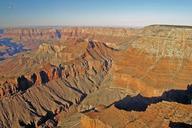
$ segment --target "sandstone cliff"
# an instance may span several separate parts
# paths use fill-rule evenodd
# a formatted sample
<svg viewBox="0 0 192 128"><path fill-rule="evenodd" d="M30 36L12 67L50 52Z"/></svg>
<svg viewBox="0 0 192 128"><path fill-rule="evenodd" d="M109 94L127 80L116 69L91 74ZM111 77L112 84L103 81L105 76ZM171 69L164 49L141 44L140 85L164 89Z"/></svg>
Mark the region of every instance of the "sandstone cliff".
<svg viewBox="0 0 192 128"><path fill-rule="evenodd" d="M185 89L192 81L191 76L192 72L191 67L191 38L192 30L190 27L166 26L155 25L139 29L107 28L25 28L7 29L2 37L10 37L16 40L31 44L36 43L37 49L23 53L5 60L1 61L0 66L0 112L0 124L5 127L19 127L19 125L38 125L40 126L51 125L55 126L59 124L58 118L61 113L68 113L69 109L73 107L77 109L75 116L79 112L102 111L98 113L91 113L82 118L82 123L83 127L97 127L97 123L101 127L123 127L127 125L131 127L143 127L147 125L146 127L167 127L175 122L180 121L190 125L190 116L186 116L186 121L183 114L182 119L172 114L175 106L179 108L185 108L178 111L187 115L187 110L190 111L190 105L186 105L175 103L164 102L160 103L156 102L147 108L146 112L128 112L124 110L119 110L115 107L110 107L109 109L103 110L97 106L101 104L108 106L121 99L126 96L138 98L145 97L161 97L167 91L173 89ZM150 121L157 117L157 123L151 124ZM108 113L114 114L110 120L106 120L108 117ZM186 96L178 97L183 101L187 101ZM144 98L144 103L149 103L148 98ZM164 99L170 98L168 101L174 100L168 96ZM166 112L161 115L164 107ZM17 113L15 109L13 106L17 106ZM172 115L165 115L170 112ZM144 118L148 115L152 115L147 118ZM153 112L157 113L160 115L153 114ZM164 122L166 116L168 119ZM146 104L142 104L144 108Z"/></svg>
<svg viewBox="0 0 192 128"><path fill-rule="evenodd" d="M172 102L161 102L161 103L150 105L145 112L139 112L119 110L115 107L113 106L101 112L99 112L89 113L84 116L82 116L81 121L81 127L84 128L134 128L158 128L156 127L163 128L168 128L173 126L178 127L191 127L192 123L191 116L190 112L191 114L192 108L191 110L191 105L184 105ZM178 123L181 122L183 123Z"/></svg>

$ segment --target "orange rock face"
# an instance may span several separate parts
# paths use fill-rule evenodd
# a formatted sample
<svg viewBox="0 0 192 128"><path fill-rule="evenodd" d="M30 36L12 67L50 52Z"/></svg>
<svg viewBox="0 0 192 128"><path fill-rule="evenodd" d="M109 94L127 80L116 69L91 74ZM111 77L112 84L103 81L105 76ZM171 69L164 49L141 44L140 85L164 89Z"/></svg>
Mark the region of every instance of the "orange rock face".
<svg viewBox="0 0 192 128"><path fill-rule="evenodd" d="M101 121L97 119L92 119L86 116L82 116L84 117L81 117L81 128L112 128L112 127L106 124L105 124Z"/></svg>
<svg viewBox="0 0 192 128"><path fill-rule="evenodd" d="M192 105L184 105L176 103L166 102L161 102L163 103L154 104L149 106L145 112L137 112L131 111L133 112L128 111L120 110L113 106L101 112L89 113L82 117L81 120L81 124L82 128L113 128L111 127L118 128L142 128L140 127L147 128L155 128L159 127L164 128L168 128L174 123L181 122L189 124L192 124L191 119L191 115L188 114L192 111L191 106Z"/></svg>
<svg viewBox="0 0 192 128"><path fill-rule="evenodd" d="M61 28L57 29L53 28L19 28L7 29L2 37L9 37L17 41L22 41L24 45L30 47L33 51L24 52L0 62L0 127L8 127L19 126L19 120L25 124L30 124L34 121L35 124L43 127L43 125L55 126L58 120L53 120L59 116L54 114L60 112L68 112L69 108L73 106L81 112L88 112L81 119L81 128L122 128L127 127L134 128L147 127L145 128L168 127L173 125L177 122L182 122L188 125L191 125L190 121L191 115L184 118L187 113L191 111L191 106L185 104L189 104L188 97L189 93L184 90L192 81L191 77L192 71L191 43L192 29L190 28L174 26L165 26L157 25L138 29L108 28ZM133 102L136 108L139 100L143 97L142 107L146 108L146 111L136 112L121 110L115 106L108 107L125 96L136 98L129 103ZM175 95L175 93L167 93L174 91L170 89L176 89L176 94L182 94L182 96ZM18 111L12 114L14 110L13 106L18 106ZM36 49L31 48L37 45ZM172 103L172 101L177 102L179 103ZM98 111L96 112L90 112L88 111ZM150 98L155 99L151 101ZM168 102L161 102L165 100Z"/></svg>

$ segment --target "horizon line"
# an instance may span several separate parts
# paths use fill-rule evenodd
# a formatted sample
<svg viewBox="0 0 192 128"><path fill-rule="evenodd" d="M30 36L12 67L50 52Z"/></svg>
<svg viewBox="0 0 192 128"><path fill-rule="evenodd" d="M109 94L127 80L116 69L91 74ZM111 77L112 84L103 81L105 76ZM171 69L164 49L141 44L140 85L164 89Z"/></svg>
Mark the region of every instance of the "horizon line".
<svg viewBox="0 0 192 128"><path fill-rule="evenodd" d="M150 26L170 26L185 27L192 27L192 25L180 24L150 24L148 25L26 25L12 26L0 27L0 29L4 29L17 28L52 28L67 27L82 27L82 28L84 27L87 28L85 27L90 28L88 27L93 28L100 28L98 27L105 28L142 28Z"/></svg>

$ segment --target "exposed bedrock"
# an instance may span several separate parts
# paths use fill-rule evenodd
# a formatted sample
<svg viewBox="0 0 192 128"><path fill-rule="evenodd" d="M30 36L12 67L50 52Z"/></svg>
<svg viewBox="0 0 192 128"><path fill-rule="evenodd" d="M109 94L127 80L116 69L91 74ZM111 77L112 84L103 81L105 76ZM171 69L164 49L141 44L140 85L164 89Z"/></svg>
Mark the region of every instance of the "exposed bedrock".
<svg viewBox="0 0 192 128"><path fill-rule="evenodd" d="M2 112L0 115L1 120L1 124L5 127L11 127L16 126L23 125L27 126L35 124L35 125L54 124L55 126L53 119L56 115L53 114L51 117L49 113L54 112L56 109L61 108L63 112L68 110L70 106L74 106L80 104L86 96L99 88L105 76L110 69L112 64L112 62L109 56L107 56L108 52L102 50L106 47L101 43L93 42L91 43L95 47L88 47L83 55L67 64L58 64L57 66L50 64L45 64L45 67L28 74L17 77L15 85L17 90L13 91L9 91L10 95L4 94L1 98L1 104L0 111ZM13 107L10 106L17 106L17 110L15 113ZM8 102L7 99L11 99Z"/></svg>
<svg viewBox="0 0 192 128"><path fill-rule="evenodd" d="M85 121L85 126L90 127L95 127L98 122L103 127L128 126L143 127L146 125L157 127L181 125L191 125L190 120L190 116L186 116L186 121L183 116L189 114L190 108L186 87L192 83L191 75L192 73L191 47L192 39L191 41L192 28L173 26L162 26L156 25L138 29L104 28L64 28L56 29L52 28L22 29L7 29L4 36L10 36L15 40L40 42L42 43L37 50L26 52L0 62L0 124L5 127L16 127L20 125L30 126L37 125L43 126L48 125L53 126L62 124L60 116L62 112L67 115L64 121L67 128L73 124L81 123L75 121L70 124L70 120L75 120L80 118L81 113L77 112L84 112L88 121L88 126ZM184 109L179 109L182 119L178 118L173 119L174 114L166 115L166 112L171 114L174 110L178 110L172 106L184 107ZM68 115L71 108L75 109L75 114L70 115L68 120ZM95 112L92 117L85 112ZM157 118L157 124L149 123ZM114 103L118 101L108 109L104 108ZM108 121L107 119L109 114L112 118ZM122 114L122 121L118 122L119 117L121 119ZM96 116L101 117L97 121ZM132 114L131 110L137 111ZM140 125L135 124L135 120ZM160 102L163 100L167 102Z"/></svg>

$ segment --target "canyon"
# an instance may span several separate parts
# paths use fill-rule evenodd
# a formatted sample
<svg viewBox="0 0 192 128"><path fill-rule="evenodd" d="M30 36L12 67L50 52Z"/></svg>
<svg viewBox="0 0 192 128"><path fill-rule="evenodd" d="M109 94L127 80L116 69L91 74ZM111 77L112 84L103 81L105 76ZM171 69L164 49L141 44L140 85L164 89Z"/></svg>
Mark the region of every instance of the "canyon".
<svg viewBox="0 0 192 128"><path fill-rule="evenodd" d="M90 27L62 27L56 28L52 27L22 28L5 28L0 36L0 40L11 39L12 42L27 49L5 58L0 61L0 127L4 128L18 128L22 127L27 128L52 128L56 127L69 128L142 128L154 128L161 127L165 128L186 127L192 127L191 103L192 97L192 76L192 27L188 26L156 25L153 25L142 28L124 28ZM4 53L8 51L9 47L0 45L0 52Z"/></svg>

